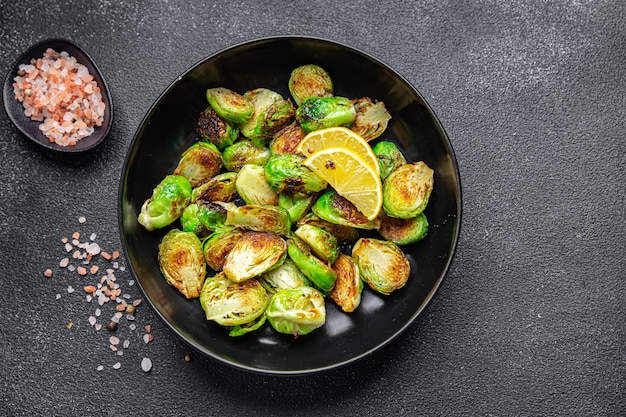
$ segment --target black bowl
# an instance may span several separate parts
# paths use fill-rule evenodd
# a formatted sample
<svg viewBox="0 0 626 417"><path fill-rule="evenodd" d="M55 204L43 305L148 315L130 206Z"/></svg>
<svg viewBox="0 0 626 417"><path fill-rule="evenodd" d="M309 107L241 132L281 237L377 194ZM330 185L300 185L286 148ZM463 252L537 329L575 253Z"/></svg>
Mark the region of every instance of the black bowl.
<svg viewBox="0 0 626 417"><path fill-rule="evenodd" d="M125 162L120 191L120 224L122 239L131 269L150 304L170 328L192 347L209 356L237 368L269 374L305 374L335 368L365 357L388 343L410 325L431 299L447 271L455 250L460 222L460 185L457 164L448 139L440 123L419 93L399 74L373 57L347 46L326 40L290 36L268 38L243 43L210 56L194 66L175 80L152 106L135 135ZM210 87L223 86L242 93L252 88L265 87L289 97L287 82L292 69L305 63L315 63L327 69L334 81L336 94L350 98L365 97L382 100L393 117L383 138L395 141L410 161L422 160L435 170L435 187L426 212L430 225L428 236L418 243L404 247L412 267L411 276L406 286L388 296L382 296L366 288L359 308L351 314L342 313L331 301L327 302L327 322L325 326L297 339L276 333L270 326L239 338L229 337L226 330L206 320L198 300L187 300L165 282L157 263L158 245L166 230L147 232L136 222L142 203L150 196L155 185L174 169L182 152L196 140L195 127L200 112L206 107L205 90Z"/></svg>
<svg viewBox="0 0 626 417"><path fill-rule="evenodd" d="M87 151L93 149L102 142L109 132L113 118L113 108L107 84L95 63L87 53L80 47L68 40L62 39L48 39L35 44L23 53L10 68L6 76L3 88L3 97L5 110L10 119L21 132L29 139L35 143L51 150L67 153L74 153ZM21 103L14 98L13 83L21 64L28 64L32 58L40 58L48 48L52 48L58 52L66 51L71 56L75 57L78 62L86 67L94 78L101 90L101 94L106 107L102 126L96 127L94 133L80 140L73 146L61 146L49 140L39 128L40 122L32 120L24 114L24 109Z"/></svg>

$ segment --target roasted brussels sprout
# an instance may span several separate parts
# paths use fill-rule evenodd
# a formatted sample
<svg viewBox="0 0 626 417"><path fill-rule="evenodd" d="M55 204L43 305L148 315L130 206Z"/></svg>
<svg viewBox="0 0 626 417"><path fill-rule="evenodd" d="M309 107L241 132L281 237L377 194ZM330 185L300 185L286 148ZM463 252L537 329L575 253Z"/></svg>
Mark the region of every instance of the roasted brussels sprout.
<svg viewBox="0 0 626 417"><path fill-rule="evenodd" d="M255 146L250 140L239 140L232 145L225 148L222 155L224 166L228 171L238 172L244 164L251 164L264 165L271 155L269 148L264 146Z"/></svg>
<svg viewBox="0 0 626 417"><path fill-rule="evenodd" d="M167 175L153 190L152 196L145 201L141 208L138 218L138 223L142 225L146 230L150 231L162 228L176 221L182 214L185 208L189 203L191 198L192 190L191 184L186 177L179 175Z"/></svg>
<svg viewBox="0 0 626 417"><path fill-rule="evenodd" d="M243 199L246 204L278 205L278 193L270 186L266 180L263 166L252 164L246 164L240 169L235 183L238 194Z"/></svg>
<svg viewBox="0 0 626 417"><path fill-rule="evenodd" d="M357 133L367 141L370 141L379 137L386 129L391 116L385 107L384 103L379 101L372 102L371 98L366 97L353 100L352 101L356 111L356 116L354 122L349 128Z"/></svg>
<svg viewBox="0 0 626 417"><path fill-rule="evenodd" d="M252 141L256 146L263 146L268 143L272 136L293 122L295 115L295 108L290 99L285 99L279 94L271 90L264 88L258 88L244 93L244 97L250 101L254 107L254 111L251 118L239 125L241 134Z"/></svg>
<svg viewBox="0 0 626 417"><path fill-rule="evenodd" d="M242 95L224 87L208 88L205 95L208 102L218 115L230 122L239 124L245 122L253 115L254 109L253 104Z"/></svg>
<svg viewBox="0 0 626 417"><path fill-rule="evenodd" d="M344 254L340 254L338 258L332 267L337 275L337 279L334 287L328 296L345 312L352 312L360 305L362 292L364 287L357 264L351 256Z"/></svg>
<svg viewBox="0 0 626 417"><path fill-rule="evenodd" d="M356 228L329 222L318 217L312 212L308 212L297 221L296 226L300 227L305 224L307 224L318 227L331 233L337 239L340 244L347 244L354 243L359 237L359 232Z"/></svg>
<svg viewBox="0 0 626 417"><path fill-rule="evenodd" d="M227 227L214 232L203 241L203 253L208 266L215 271L222 271L227 256L235 245L243 236L245 232L241 229L232 227Z"/></svg>
<svg viewBox="0 0 626 417"><path fill-rule="evenodd" d="M287 243L287 249L289 257L311 282L315 287L326 294L332 289L337 277L335 272L325 263L313 255L308 245L295 235L288 238Z"/></svg>
<svg viewBox="0 0 626 417"><path fill-rule="evenodd" d="M186 232L176 229L172 229L163 237L158 249L158 261L160 269L168 284L178 289L185 297L190 299L199 297L206 273L206 266L205 259L203 254L201 241L194 233Z"/></svg>
<svg viewBox="0 0 626 417"><path fill-rule="evenodd" d="M288 234L291 228L291 221L288 211L278 206L264 205L243 205L228 211L226 221L226 225L243 228L247 230L274 233L284 235Z"/></svg>
<svg viewBox="0 0 626 417"><path fill-rule="evenodd" d="M273 294L282 289L294 289L303 286L311 286L309 279L305 276L291 259L287 258L280 266L265 273L258 278L259 281L269 294Z"/></svg>
<svg viewBox="0 0 626 417"><path fill-rule="evenodd" d="M208 181L220 172L223 164L221 155L216 146L209 142L196 142L183 152L177 166L172 174L185 176L189 181L192 187L196 187Z"/></svg>
<svg viewBox="0 0 626 417"><path fill-rule="evenodd" d="M218 115L212 107L208 106L199 116L196 128L196 132L202 141L213 143L218 149L222 150L236 141L239 135L239 129L237 125L224 119Z"/></svg>
<svg viewBox="0 0 626 417"><path fill-rule="evenodd" d="M329 222L337 224L356 228L369 230L376 229L381 225L379 219L370 220L356 209L357 208L349 201L335 192L334 190L329 190L320 196L312 207L313 213L318 217Z"/></svg>
<svg viewBox="0 0 626 417"><path fill-rule="evenodd" d="M383 238L398 245L405 245L417 242L426 236L428 229L428 220L423 212L415 217L408 219L402 219L390 217L383 214L381 217L381 225L378 231Z"/></svg>
<svg viewBox="0 0 626 417"><path fill-rule="evenodd" d="M383 208L388 216L407 219L414 217L421 213L426 207L431 193L433 189L434 179L434 171L423 162L419 161L412 164L406 164L399 167L392 172L383 183Z"/></svg>
<svg viewBox="0 0 626 417"><path fill-rule="evenodd" d="M270 143L269 148L272 154L297 154L297 148L299 144L306 135L300 126L296 123L293 123L286 127L274 135L274 137Z"/></svg>
<svg viewBox="0 0 626 417"><path fill-rule="evenodd" d="M225 222L228 210L236 207L235 203L215 202L209 202L201 200L197 202L189 204L183 212L180 221L183 231L193 232L200 237L204 237L214 230L224 227Z"/></svg>
<svg viewBox="0 0 626 417"><path fill-rule="evenodd" d="M193 189L192 192L191 202L196 202L202 200L211 202L212 201L217 201L228 202L232 201L237 194L236 185L237 172L223 172L225 173L219 174L200 186Z"/></svg>
<svg viewBox="0 0 626 417"><path fill-rule="evenodd" d="M299 193L306 194L312 194L323 190L327 187L328 183L312 170L301 164L306 159L302 156L293 154L277 154L270 157L267 161L264 167L265 173L265 177L270 186L278 193L283 193L289 195L294 195Z"/></svg>
<svg viewBox="0 0 626 417"><path fill-rule="evenodd" d="M282 237L273 233L255 232L247 232L235 244L229 253L223 266L223 271L228 279L234 282L242 282L262 274L281 265L284 261L287 255L287 244Z"/></svg>
<svg viewBox="0 0 626 417"><path fill-rule="evenodd" d="M296 105L300 105L304 100L310 97L333 97L334 89L332 80L328 72L318 65L311 64L307 64L293 69L288 82L288 87L292 97Z"/></svg>
<svg viewBox="0 0 626 417"><path fill-rule="evenodd" d="M312 97L304 100L300 106L296 109L296 119L305 133L325 128L337 126L348 126L352 124L356 117L356 111L350 99L343 97Z"/></svg>
<svg viewBox="0 0 626 417"><path fill-rule="evenodd" d="M410 263L402 251L397 245L391 242L379 239L365 238L361 238L355 244L352 250L352 256L358 266L360 273L362 279L368 284L370 288L382 294L387 295L394 291L403 287L408 280L410 273Z"/></svg>
<svg viewBox="0 0 626 417"><path fill-rule="evenodd" d="M299 336L308 334L314 330L324 325L326 320L326 311L324 297L320 292L313 288L304 286L296 289L284 289L279 291L272 296L266 311L266 317L271 326L278 332L284 334L290 334L297 338Z"/></svg>
<svg viewBox="0 0 626 417"><path fill-rule="evenodd" d="M221 272L212 277L207 277L201 291L200 298L200 303L205 313L207 319L226 327L240 326L250 323L263 315L269 301L269 295L257 280L250 280L240 283L235 283L229 280L224 273Z"/></svg>
<svg viewBox="0 0 626 417"><path fill-rule="evenodd" d="M305 224L297 228L294 233L298 237L310 247L312 253L323 261L331 265L335 262L340 252L339 244L336 238L330 233L322 229L315 226Z"/></svg>
<svg viewBox="0 0 626 417"><path fill-rule="evenodd" d="M247 323L240 325L232 326L229 332L229 336L234 337L238 337L259 329L266 323L266 317L264 313L257 318Z"/></svg>
<svg viewBox="0 0 626 417"><path fill-rule="evenodd" d="M394 170L400 166L406 164L407 162L404 156L395 143L387 141L380 141L373 147L373 151L379 160L381 180L385 180L388 175Z"/></svg>
<svg viewBox="0 0 626 417"><path fill-rule="evenodd" d="M291 222L295 223L310 209L316 198L315 194L307 195L289 195L281 193L278 198L278 205L288 211L290 216Z"/></svg>

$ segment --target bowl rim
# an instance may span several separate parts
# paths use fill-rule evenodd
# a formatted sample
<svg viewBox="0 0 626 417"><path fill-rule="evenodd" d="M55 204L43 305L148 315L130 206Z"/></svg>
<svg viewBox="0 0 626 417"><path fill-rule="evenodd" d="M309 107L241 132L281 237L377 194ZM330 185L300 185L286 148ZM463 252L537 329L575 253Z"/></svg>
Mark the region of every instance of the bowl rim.
<svg viewBox="0 0 626 417"><path fill-rule="evenodd" d="M40 40L27 48L11 63L5 76L3 86L3 94L4 108L5 112L11 121L20 132L24 136L32 142L49 150L67 154L73 154L85 152L94 149L103 142L110 132L113 122L114 114L113 101L111 96L111 92L105 79L96 62L90 54L83 48L73 41L63 37L53 37ZM37 139L24 129L23 124L28 122L39 123L29 119L19 120L15 111L11 110L9 102L15 100L12 94L13 90L12 85L13 79L16 75L19 65L34 57L32 52L47 45L64 44L80 52L86 59L95 72L94 76L98 78L97 81L102 93L102 98L106 105L105 112L105 124L97 129L100 129L92 135L97 134L97 139L85 146L61 146L49 141ZM78 141L78 144L84 143L88 143L91 135ZM78 62L84 65L86 64L79 60ZM22 112L21 116L26 117ZM90 67L90 74L92 70Z"/></svg>
<svg viewBox="0 0 626 417"><path fill-rule="evenodd" d="M280 370L260 368L232 361L220 356L203 346L199 346L189 340L165 318L147 294L132 264L128 264L131 274L135 277L141 291L154 312L164 324L186 344L195 350L219 362L232 368L260 375L301 376L325 372L337 369L359 361L386 346L399 337L416 319L429 304L439 289L455 258L459 241L462 219L462 193L461 180L458 163L448 135L432 107L427 102L419 91L403 76L383 61L362 50L339 41L331 40L327 38L304 35L272 35L245 40L220 49L203 57L190 66L173 80L156 98L142 118L129 144L121 171L118 192L118 226L124 253L128 254L128 246L124 232L123 203L124 183L129 165L134 154L135 146L141 135L147 123L166 96L189 74L207 61L229 51L257 43L291 40L302 40L326 43L343 48L361 55L391 72L410 88L413 93L422 101L440 130L444 141L446 151L450 157L455 179L455 203L456 209L454 235L449 247L450 251L444 266L434 284L430 289L423 302L411 315L409 319L389 337L359 354L348 359L323 366L294 370Z"/></svg>

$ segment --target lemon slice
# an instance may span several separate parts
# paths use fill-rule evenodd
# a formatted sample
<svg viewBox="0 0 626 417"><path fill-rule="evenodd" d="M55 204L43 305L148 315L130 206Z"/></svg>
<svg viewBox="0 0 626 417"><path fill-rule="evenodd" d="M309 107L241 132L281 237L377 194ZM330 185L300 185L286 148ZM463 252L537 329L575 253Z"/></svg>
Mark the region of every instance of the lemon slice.
<svg viewBox="0 0 626 417"><path fill-rule="evenodd" d="M305 136L299 144L297 150L306 157L310 157L313 153L332 148L344 148L354 153L380 176L380 167L379 162L371 147L365 139L350 129L343 127L331 127L311 132Z"/></svg>
<svg viewBox="0 0 626 417"><path fill-rule="evenodd" d="M380 177L372 168L353 152L344 148L329 148L315 152L302 163L315 172L328 182L335 190L339 194L355 205L358 210L370 220L375 219L380 212L383 202L382 185Z"/></svg>

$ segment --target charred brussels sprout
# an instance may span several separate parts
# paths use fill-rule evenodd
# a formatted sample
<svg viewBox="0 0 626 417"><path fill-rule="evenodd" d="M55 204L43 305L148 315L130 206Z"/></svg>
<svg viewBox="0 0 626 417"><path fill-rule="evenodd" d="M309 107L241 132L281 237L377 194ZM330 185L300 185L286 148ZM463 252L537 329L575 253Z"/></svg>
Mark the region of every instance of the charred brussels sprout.
<svg viewBox="0 0 626 417"><path fill-rule="evenodd" d="M379 141L373 148L373 152L377 157L379 162L381 179L384 180L395 169L407 163L407 162L404 156L398 148L397 145L392 142L386 141Z"/></svg>
<svg viewBox="0 0 626 417"><path fill-rule="evenodd" d="M313 255L308 245L296 236L291 236L287 242L287 249L289 257L311 282L315 287L325 293L328 293L333 287L337 277L335 272L325 263Z"/></svg>
<svg viewBox="0 0 626 417"><path fill-rule="evenodd" d="M200 303L205 313L207 319L226 327L240 326L250 323L263 315L269 301L269 295L256 279L240 283L234 283L227 278L224 273L220 272L213 277L208 277L203 285L200 296Z"/></svg>
<svg viewBox="0 0 626 417"><path fill-rule="evenodd" d="M291 72L288 84L289 91L296 105L300 105L305 99L312 97L329 97L333 96L334 90L332 79L326 70L319 66L312 64L307 64L296 68Z"/></svg>
<svg viewBox="0 0 626 417"><path fill-rule="evenodd" d="M288 258L283 263L283 264L272 270L265 273L260 277L258 279L262 286L267 290L269 294L273 294L282 289L294 289L303 286L311 286L309 279L303 274L292 260Z"/></svg>
<svg viewBox="0 0 626 417"><path fill-rule="evenodd" d="M310 209L315 200L316 196L312 194L310 195L289 195L281 193L278 198L278 205L288 211L290 216L291 222L294 223L300 220L303 215Z"/></svg>
<svg viewBox="0 0 626 417"><path fill-rule="evenodd" d="M254 111L254 107L252 103L243 96L229 89L222 87L212 88L206 90L206 98L208 102L218 115L227 120L234 123L243 123L251 117Z"/></svg>
<svg viewBox="0 0 626 417"><path fill-rule="evenodd" d="M387 295L394 291L403 287L406 283L410 274L410 265L408 260L402 251L394 243L379 239L361 238L355 244L352 250L352 255L358 266L360 273L362 279L368 284L370 288L382 294Z"/></svg>
<svg viewBox="0 0 626 417"><path fill-rule="evenodd" d="M365 97L358 99L352 101L356 111L356 116L353 125L349 128L361 136L367 141L370 141L379 137L386 129L391 116L386 109L384 103L379 101L372 102L370 98Z"/></svg>
<svg viewBox="0 0 626 417"><path fill-rule="evenodd" d="M232 326L229 332L229 336L233 337L237 337L242 336L255 330L257 330L263 326L266 321L266 317L263 313L262 315L255 319L250 322L240 325Z"/></svg>
<svg viewBox="0 0 626 417"><path fill-rule="evenodd" d="M415 217L408 219L400 219L382 215L381 226L378 231L383 238L398 245L406 245L417 242L426 236L428 229L428 222L424 213L421 213Z"/></svg>
<svg viewBox="0 0 626 417"><path fill-rule="evenodd" d="M225 225L238 227L253 231L274 233L284 235L288 234L291 228L291 221L288 211L278 206L264 205L243 205L228 211Z"/></svg>
<svg viewBox="0 0 626 417"><path fill-rule="evenodd" d="M150 231L162 228L172 223L179 218L190 201L192 192L192 188L189 181L186 177L179 175L168 175L154 188L152 196L145 201L138 216L138 221L146 230Z"/></svg>
<svg viewBox="0 0 626 417"><path fill-rule="evenodd" d="M262 274L282 264L287 256L287 244L283 238L278 235L272 233L254 232L247 232L235 244L229 253L223 266L223 271L228 278L235 282L242 282Z"/></svg>
<svg viewBox="0 0 626 417"><path fill-rule="evenodd" d="M228 202L232 201L237 194L236 187L236 183L237 173L233 172L224 172L226 173L219 174L200 186L193 189L191 201L194 202L202 200L205 201L217 201Z"/></svg>
<svg viewBox="0 0 626 417"><path fill-rule="evenodd" d="M299 227L306 224L318 227L331 233L337 239L340 244L347 244L354 243L359 237L359 233L357 229L353 227L332 223L317 217L313 212L309 212L300 218L296 224Z"/></svg>
<svg viewBox="0 0 626 417"><path fill-rule="evenodd" d="M236 188L239 195L244 201L247 204L278 205L278 195L268 183L265 178L264 167L253 164L246 164L241 169L238 174L236 181Z"/></svg>
<svg viewBox="0 0 626 417"><path fill-rule="evenodd" d="M264 167L265 173L265 177L270 186L277 192L289 195L294 195L299 193L310 194L318 192L323 190L327 187L328 183L312 170L301 164L306 159L302 156L293 154L279 154L270 156Z"/></svg>
<svg viewBox="0 0 626 417"><path fill-rule="evenodd" d="M240 170L243 165L248 164L264 165L271 155L269 148L264 146L255 146L250 140L239 140L232 145L225 148L222 154L224 165L227 170L236 172Z"/></svg>
<svg viewBox="0 0 626 417"><path fill-rule="evenodd" d="M235 245L243 236L245 232L238 228L225 228L213 232L209 237L204 240L202 248L207 265L215 271L222 271L227 256Z"/></svg>
<svg viewBox="0 0 626 417"><path fill-rule="evenodd" d="M239 128L234 124L226 120L218 115L213 108L209 106L202 112L200 114L196 128L196 132L203 141L213 143L217 148L221 150L235 142L239 135Z"/></svg>
<svg viewBox="0 0 626 417"><path fill-rule="evenodd" d="M377 229L380 225L379 219L370 220L356 209L357 208L349 201L335 192L334 190L329 190L320 196L312 207L313 213L318 217L329 222L345 226L368 230Z"/></svg>
<svg viewBox="0 0 626 417"><path fill-rule="evenodd" d="M356 261L351 257L341 253L332 268L338 276L334 287L328 296L345 312L352 312L360 305L362 292L364 287Z"/></svg>
<svg viewBox="0 0 626 417"><path fill-rule="evenodd" d="M326 312L324 298L320 292L310 287L302 287L295 289L284 289L279 291L272 296L266 311L267 320L276 331L283 334L290 334L295 337L308 334L314 330L324 325L326 320Z"/></svg>
<svg viewBox="0 0 626 417"><path fill-rule="evenodd" d="M185 176L189 181L192 187L196 187L206 182L219 173L223 164L221 155L216 146L208 142L196 142L183 152L177 166L172 174Z"/></svg>
<svg viewBox="0 0 626 417"><path fill-rule="evenodd" d="M296 110L296 118L305 133L309 133L313 131L325 128L337 126L348 126L352 124L356 117L356 111L350 99L343 97L313 97L305 100L302 103Z"/></svg>
<svg viewBox="0 0 626 417"><path fill-rule="evenodd" d="M434 180L434 171L421 161L410 164L406 164L399 167L392 172L383 183L383 209L389 216L399 218L411 218L416 216L422 212L426 207L433 188Z"/></svg>
<svg viewBox="0 0 626 417"><path fill-rule="evenodd" d="M310 225L305 224L297 228L294 233L298 237L310 247L312 253L323 261L329 264L333 264L339 255L340 249L337 239L330 233L320 228Z"/></svg>
<svg viewBox="0 0 626 417"><path fill-rule="evenodd" d="M183 231L193 232L200 237L204 237L214 230L224 227L225 222L228 210L236 207L234 203L214 202L199 201L199 202L189 204L184 210L180 220Z"/></svg>
<svg viewBox="0 0 626 417"><path fill-rule="evenodd" d="M196 298L200 296L200 292L205 278L206 270L206 265L202 249L202 245L199 239L194 233L186 232L176 229L171 229L163 238L159 245L158 256L159 267L167 282L176 288L187 298Z"/></svg>
<svg viewBox="0 0 626 417"><path fill-rule="evenodd" d="M270 141L269 147L272 154L297 154L297 148L299 144L306 135L302 129L297 123L293 123L280 131L276 134L271 142Z"/></svg>
<svg viewBox="0 0 626 417"><path fill-rule="evenodd" d="M268 143L272 136L293 122L295 114L295 108L289 99L285 100L281 95L271 90L264 88L259 88L245 92L244 97L250 101L254 107L254 111L251 118L239 125L241 134L252 141L256 146L263 146Z"/></svg>

